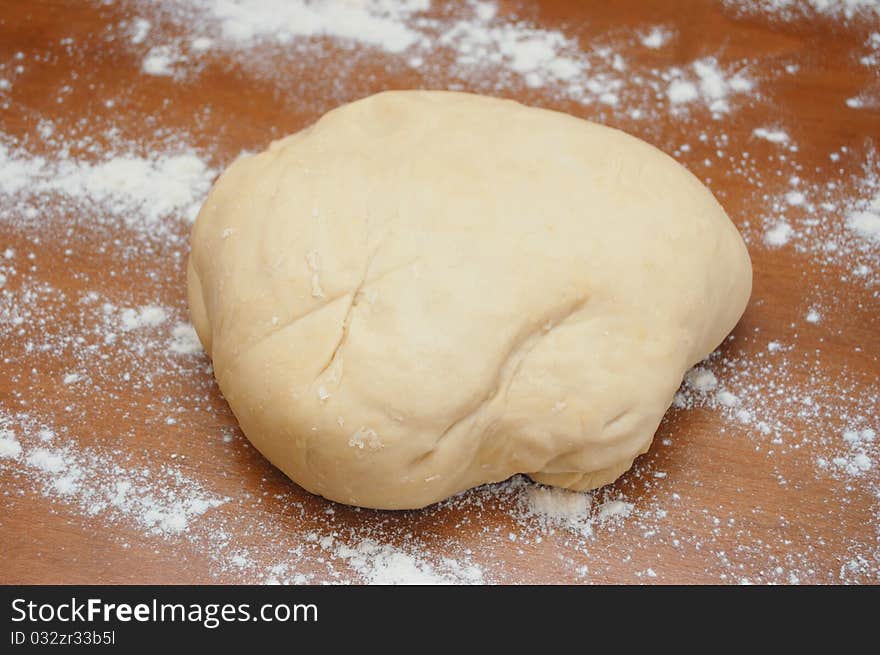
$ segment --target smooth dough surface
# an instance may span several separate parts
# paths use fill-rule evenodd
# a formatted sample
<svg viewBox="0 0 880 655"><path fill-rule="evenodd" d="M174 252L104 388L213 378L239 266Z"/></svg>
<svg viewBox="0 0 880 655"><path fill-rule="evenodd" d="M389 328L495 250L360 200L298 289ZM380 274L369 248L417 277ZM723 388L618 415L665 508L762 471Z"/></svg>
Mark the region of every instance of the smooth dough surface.
<svg viewBox="0 0 880 655"><path fill-rule="evenodd" d="M273 143L266 152L238 160L218 180L196 221L188 270L189 302L194 325L213 362L217 382L251 443L304 489L342 503L378 508L420 508L477 485L524 473L543 483L581 490L611 483L645 452L687 369L714 350L743 313L751 291L751 264L741 236L710 192L688 171L654 147L622 132L559 113L492 98L449 92L402 91L379 94L331 111L310 128Z"/></svg>

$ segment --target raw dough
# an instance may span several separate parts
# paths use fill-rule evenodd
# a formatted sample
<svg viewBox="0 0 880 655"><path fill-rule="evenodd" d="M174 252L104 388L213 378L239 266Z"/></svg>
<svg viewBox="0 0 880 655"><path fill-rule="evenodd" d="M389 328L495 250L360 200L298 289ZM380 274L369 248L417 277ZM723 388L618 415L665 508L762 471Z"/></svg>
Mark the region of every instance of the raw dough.
<svg viewBox="0 0 880 655"><path fill-rule="evenodd" d="M190 309L199 337L212 358L217 381L249 440L273 463L307 490L342 503L378 508L419 508L471 487L523 472L541 482L583 491L616 480L646 449L686 370L714 349L740 318L751 291L751 264L741 237L711 193L688 171L657 149L625 133L562 114L502 100L461 93L406 91L379 94L331 111L311 127L272 144L266 152L238 160L219 178L195 224L188 275Z"/></svg>

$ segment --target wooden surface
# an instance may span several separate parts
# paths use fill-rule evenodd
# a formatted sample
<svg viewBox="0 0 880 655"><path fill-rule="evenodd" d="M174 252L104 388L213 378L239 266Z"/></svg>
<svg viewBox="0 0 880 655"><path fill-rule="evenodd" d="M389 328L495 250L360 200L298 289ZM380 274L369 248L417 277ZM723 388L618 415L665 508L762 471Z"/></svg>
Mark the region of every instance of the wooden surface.
<svg viewBox="0 0 880 655"><path fill-rule="evenodd" d="M709 367L722 385L738 391L747 410L768 413L773 435L716 403L668 412L650 452L619 482L597 493L593 506L620 496L634 505L630 517L593 523L589 538L522 514L522 489L485 489L423 512L361 512L308 495L274 469L242 438L202 355L172 366L152 354L85 358L75 343L42 352L26 345L60 329L94 338L74 300L93 290L122 307L156 303L172 308L175 320L185 320L184 276L186 221L173 222L176 240L147 248L138 235L121 228L110 237L89 227L89 209L43 197L44 224L23 224L0 196L0 248L15 250L18 274L5 283L6 304L24 301L17 290L36 281L63 292L69 303L53 300L38 313L46 321L0 326L0 409L53 427L57 439L134 468L171 464L203 488L229 499L178 534L152 535L130 515L90 515L75 501L47 492L22 462L0 461L0 583L104 583L261 582L267 580L362 581L346 560L319 542L354 543L367 537L432 561L444 555L479 565L487 582L522 582L879 582L877 451L869 450L873 468L852 477L816 463L847 452L840 435L851 427L878 429L876 411L880 314L875 272L861 279L850 274L855 260L824 260L792 243L773 249L762 242L766 218L796 172L807 190L834 178L844 185L861 176L880 135L879 105L851 108L844 101L878 85L877 68L858 63L872 25L825 16L787 20L733 11L717 2L549 2L528 4L504 2L501 9L589 44L615 42L632 71L688 65L699 57L714 56L723 64L745 62L756 89L716 120L700 105L674 117L665 101L648 102L649 118L632 119L626 107L577 102L517 83L491 92L621 127L674 155L710 186L748 238L755 271L753 300L740 324ZM15 78L3 97L0 128L10 142L40 153L39 122L50 118L58 133L92 137L99 147L124 140L157 149L165 134L181 134L219 170L244 149L259 150L273 138L298 130L338 103L386 88L461 86L491 91L436 64L429 73L387 65L384 55L358 57L330 42L321 60L274 54L257 66L247 52L211 51L191 74L175 78L146 76L139 71L146 47L133 47L120 24L139 13L126 3L0 1L0 77ZM797 147L796 153L752 136L759 126L783 126ZM639 46L637 34L659 24L675 33L668 44L655 50ZM84 371L91 386L61 384L69 370ZM796 411L797 395L813 394L820 410ZM841 226L847 210L838 204L826 220ZM821 309L818 324L803 319L814 304ZM771 362L773 340L785 346ZM858 256L876 258L876 243ZM23 423L9 425L24 441ZM23 71L13 72L20 51ZM796 63L797 75L781 72Z"/></svg>

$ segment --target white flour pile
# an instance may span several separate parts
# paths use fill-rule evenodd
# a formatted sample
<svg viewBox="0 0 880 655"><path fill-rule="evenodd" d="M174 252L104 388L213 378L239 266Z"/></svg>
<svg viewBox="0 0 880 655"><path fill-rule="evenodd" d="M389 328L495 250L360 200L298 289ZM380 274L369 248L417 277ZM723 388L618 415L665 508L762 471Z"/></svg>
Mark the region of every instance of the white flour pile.
<svg viewBox="0 0 880 655"><path fill-rule="evenodd" d="M137 329L143 327L154 327L159 325L165 321L167 317L167 312L161 307L153 305L148 305L138 308L127 308L122 311L121 316L122 328L127 331Z"/></svg>
<svg viewBox="0 0 880 655"><path fill-rule="evenodd" d="M179 354L192 355L200 353L202 350L200 342L193 326L188 323L180 322L174 326L172 333L172 339L169 345L169 351Z"/></svg>
<svg viewBox="0 0 880 655"><path fill-rule="evenodd" d="M147 54L142 63L142 71L148 75L161 76L173 76L175 64L185 62L185 57L177 50L171 46L164 45L152 48ZM143 39L137 40L140 36L139 32L132 39L132 43L141 43Z"/></svg>
<svg viewBox="0 0 880 655"><path fill-rule="evenodd" d="M856 235L865 240L875 242L880 241L880 191L874 197L861 203L848 213L846 220L846 226Z"/></svg>
<svg viewBox="0 0 880 655"><path fill-rule="evenodd" d="M528 485L524 491L525 508L528 513L543 521L549 525L575 529L587 536L592 533L592 495L588 493L577 493L566 490L538 485Z"/></svg>
<svg viewBox="0 0 880 655"><path fill-rule="evenodd" d="M677 46L674 25L648 23L635 30L580 40L565 25L539 26L530 3L258 0L128 0L111 30L133 58L125 79L166 94L193 93L203 73L218 65L269 88L277 103L313 117L339 103L378 89L364 67L410 76L416 85L525 96L536 104L577 103L585 115L636 132L677 157L724 198L726 174L744 180L754 193L731 206L757 263L785 257L800 273L801 304L781 307L790 328L771 331L760 321L769 299L757 292L746 328L688 374L653 448L618 485L590 493L574 493L532 484L522 477L476 489L420 512L388 514L343 508L307 496L288 484L243 439L213 383L211 367L188 320L181 284L187 232L215 174L241 144L225 144L221 134L197 152L193 135L151 127L146 141L130 142L112 122L137 109L124 92L99 100L108 111L102 141L85 137L93 118L70 117L62 100L81 82L71 78L58 93L58 113L39 117L25 136L3 123L0 134L0 226L12 242L0 245L0 356L12 392L0 402L0 465L4 511L40 501L72 525L115 527L104 533L124 548L173 543L175 552L225 581L280 583L444 583L673 580L668 576L700 561L699 580L725 582L877 582L880 578L880 441L876 412L880 388L858 368L835 363L824 351L825 340L852 338L834 327L852 304L825 291L831 279L863 298L880 299L880 170L871 147L836 146L819 171L804 170L802 134L774 104L773 80L803 74L799 61L773 64L729 57L722 46L674 66L655 64ZM687 460L689 445L717 447L721 459L729 442L754 451L751 475L776 485L770 498L756 498L748 510L730 499L751 492L746 481L719 476L719 489L706 489L699 467ZM859 0L724 2L725 11L785 20L814 16L846 25L877 14L877 4ZM47 64L51 56L23 54L0 64L0 104L11 110L31 68ZM853 62L876 68L880 34L853 39ZM876 94L868 87L840 106L842 111L862 111ZM829 501L801 508L803 489L820 490ZM721 430L705 435L697 417L710 412ZM70 274L63 290L52 285L60 265ZM333 74L314 76L315 64L333 61ZM202 461L222 468L222 474L205 476ZM853 357L877 357L856 342ZM62 50L73 58L79 44L69 41ZM652 117L670 118L663 134ZM448 537L433 529L453 523Z"/></svg>
<svg viewBox="0 0 880 655"><path fill-rule="evenodd" d="M21 445L15 437L15 433L11 430L7 429L2 429L0 432L0 458L9 459L17 459L20 455L22 451Z"/></svg>
<svg viewBox="0 0 880 655"><path fill-rule="evenodd" d="M641 39L641 44L647 48L654 49L659 49L666 45L672 37L672 33L670 31L658 26L655 26L646 34Z"/></svg>
<svg viewBox="0 0 880 655"><path fill-rule="evenodd" d="M520 478L510 486L517 491L522 518L534 520L548 529L562 528L585 537L592 536L594 524L626 518L632 513L634 505L621 499L607 499L593 507L594 493L576 492L529 483Z"/></svg>

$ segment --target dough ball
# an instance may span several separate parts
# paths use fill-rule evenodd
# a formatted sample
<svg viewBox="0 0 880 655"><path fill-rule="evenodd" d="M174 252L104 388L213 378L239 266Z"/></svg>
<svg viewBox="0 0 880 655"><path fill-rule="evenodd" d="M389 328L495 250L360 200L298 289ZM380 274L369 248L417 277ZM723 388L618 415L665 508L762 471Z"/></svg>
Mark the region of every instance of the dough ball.
<svg viewBox="0 0 880 655"><path fill-rule="evenodd" d="M195 224L187 280L192 318L226 399L253 445L301 487L335 501L374 508L419 508L475 486L525 473L540 482L582 491L616 480L646 450L685 373L722 341L744 311L751 289L751 264L741 237L711 193L688 171L657 149L625 133L562 114L492 98L449 92L385 92L331 111L310 128L273 143L266 152L236 161L217 181Z"/></svg>

